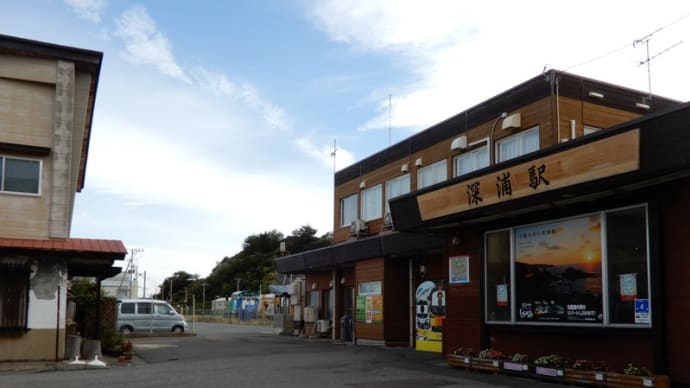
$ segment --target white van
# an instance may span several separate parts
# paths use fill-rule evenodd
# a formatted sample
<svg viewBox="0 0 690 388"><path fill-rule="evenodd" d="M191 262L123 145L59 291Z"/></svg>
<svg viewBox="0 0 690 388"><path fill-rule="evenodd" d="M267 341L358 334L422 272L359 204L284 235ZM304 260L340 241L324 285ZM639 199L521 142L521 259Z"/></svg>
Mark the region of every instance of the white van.
<svg viewBox="0 0 690 388"><path fill-rule="evenodd" d="M122 334L134 332L159 331L163 331L184 332L187 328L187 324L182 315L178 314L172 306L166 302L161 300L143 299L126 299L118 301L117 311L118 315L117 320L117 327Z"/></svg>

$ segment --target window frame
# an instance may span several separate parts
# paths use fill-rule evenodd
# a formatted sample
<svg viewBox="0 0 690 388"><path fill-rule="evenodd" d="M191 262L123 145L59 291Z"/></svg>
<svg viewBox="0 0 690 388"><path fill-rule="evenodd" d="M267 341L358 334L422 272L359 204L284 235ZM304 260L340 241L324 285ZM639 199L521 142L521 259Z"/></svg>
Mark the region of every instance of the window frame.
<svg viewBox="0 0 690 388"><path fill-rule="evenodd" d="M359 218L359 193L355 193L348 196L341 198L340 203L340 221L341 227L348 227L355 221ZM345 211L345 203L349 200L354 200L355 204L354 205L354 210L355 214L353 219L346 222Z"/></svg>
<svg viewBox="0 0 690 388"><path fill-rule="evenodd" d="M489 149L488 140L482 140L476 144L485 143L472 149L457 155L453 158L453 177L457 177L463 175L476 171L489 166L490 164L490 157ZM461 174L459 172L459 161L462 159L467 159L472 157L473 165L473 169L465 173ZM473 157L481 152L486 152L485 165L481 166L477 165L478 158Z"/></svg>
<svg viewBox="0 0 690 388"><path fill-rule="evenodd" d="M484 271L483 279L484 283L484 323L489 324L521 326L581 327L594 328L618 328L651 329L654 315L653 297L654 293L651 280L650 233L649 207L647 203L641 203L628 206L607 209L555 219L549 219L534 223L517 225L506 228L487 230L484 234L484 251L482 255L483 265L487 269L488 235L492 233L498 233L508 231L509 247L510 283L508 289L508 304L510 320L490 320L489 301L489 293L495 284L489 282L488 271ZM599 214L600 219L601 251L601 299L603 318L601 323L571 322L537 322L521 321L517 319L517 302L515 230L533 226L567 221ZM610 271L609 266L607 219L607 214L636 208L641 208L644 212L645 226L645 250L646 260L645 264L646 276L646 292L649 305L649 323L613 323L613 314L610 302L612 288L616 285L609 282Z"/></svg>
<svg viewBox="0 0 690 388"><path fill-rule="evenodd" d="M417 190L424 188L429 187L442 182L446 181L448 178L448 174L447 159L443 159L426 166L422 167L417 170ZM422 178L422 174L429 171L431 171L433 175L433 182L427 185L422 185L423 180ZM443 178L439 180L436 174L439 171L443 171ZM443 169L438 168L442 163Z"/></svg>
<svg viewBox="0 0 690 388"><path fill-rule="evenodd" d="M378 295L382 295L382 280L375 280L373 281L363 281L357 283L357 295L359 296ZM378 288L378 290L368 290L362 291L363 286L368 285L374 286L375 289Z"/></svg>
<svg viewBox="0 0 690 388"><path fill-rule="evenodd" d="M4 307L0 310L0 332L4 332L25 331L29 330L28 316L30 307L30 285L31 271L27 266L5 265L0 264L1 275L11 282L10 287L4 282L4 287L0 286L0 291L9 291L14 293L8 296L10 298L14 297L18 299L16 316L7 320L7 323L17 322L14 326L4 326L5 320ZM3 300L5 296L3 292L0 296ZM14 307L15 303L8 303L10 305Z"/></svg>
<svg viewBox="0 0 690 388"><path fill-rule="evenodd" d="M539 150L541 145L539 137L540 135L540 129L539 125L538 125L503 138L496 140L494 148L496 163L501 163ZM516 156L507 159L503 159L501 149L501 145L510 140L516 140L516 139L520 142L519 145L520 150ZM537 139L537 149L531 151L525 152L524 147L524 138L536 132Z"/></svg>
<svg viewBox="0 0 690 388"><path fill-rule="evenodd" d="M13 156L0 155L0 194L22 195L29 196L40 196L42 191L42 185L43 163L42 159L29 158ZM34 162L38 164L37 181L37 192L25 192L17 191L5 190L5 183L7 163L7 159Z"/></svg>
<svg viewBox="0 0 690 388"><path fill-rule="evenodd" d="M389 201L394 198L407 194L411 192L411 174L406 173L395 178L389 180L385 182L385 190L384 194L385 198L385 205L384 214L390 212L390 206ZM403 186L404 180L407 180L406 191L402 192L393 196L391 193L392 192L391 187L393 185Z"/></svg>
<svg viewBox="0 0 690 388"><path fill-rule="evenodd" d="M383 217L383 184L378 184L368 188L366 188L361 191L360 211L361 217L364 221L369 221L381 218ZM370 196L373 201L373 209L369 209L369 202Z"/></svg>

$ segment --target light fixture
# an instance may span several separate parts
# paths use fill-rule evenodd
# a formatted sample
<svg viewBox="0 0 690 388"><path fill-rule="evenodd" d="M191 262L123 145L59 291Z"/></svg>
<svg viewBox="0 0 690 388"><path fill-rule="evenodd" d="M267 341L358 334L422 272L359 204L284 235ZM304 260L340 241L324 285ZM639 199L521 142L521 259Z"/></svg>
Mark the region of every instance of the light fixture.
<svg viewBox="0 0 690 388"><path fill-rule="evenodd" d="M462 135L452 140L450 147L450 150L453 151L467 148L467 137L466 135Z"/></svg>
<svg viewBox="0 0 690 388"><path fill-rule="evenodd" d="M424 278L426 274L426 270L425 265L420 265L419 268L419 272L420 278Z"/></svg>
<svg viewBox="0 0 690 388"><path fill-rule="evenodd" d="M314 290L317 288L317 282L313 282L311 286L311 289Z"/></svg>
<svg viewBox="0 0 690 388"><path fill-rule="evenodd" d="M649 110L651 106L645 103L643 103L639 102L635 104L636 107L640 109Z"/></svg>
<svg viewBox="0 0 690 388"><path fill-rule="evenodd" d="M519 112L506 117L505 116L502 122L501 127L502 130L514 128L520 128L521 126L521 115Z"/></svg>
<svg viewBox="0 0 690 388"><path fill-rule="evenodd" d="M343 285L346 283L346 277L344 276L343 275L340 279L340 284Z"/></svg>
<svg viewBox="0 0 690 388"><path fill-rule="evenodd" d="M588 93L589 97L595 98L598 99L602 99L604 98L604 94L597 92L593 91L589 91Z"/></svg>
<svg viewBox="0 0 690 388"><path fill-rule="evenodd" d="M330 280L329 283L329 288L332 288L333 286L333 280Z"/></svg>
<svg viewBox="0 0 690 388"><path fill-rule="evenodd" d="M360 190L361 189L364 189L366 186L366 181L364 180L362 180L359 185Z"/></svg>
<svg viewBox="0 0 690 388"><path fill-rule="evenodd" d="M456 236L452 236L451 241L452 245L457 246L459 246L463 244L463 240L462 236L458 235L454 235Z"/></svg>
<svg viewBox="0 0 690 388"><path fill-rule="evenodd" d="M423 164L423 158L419 157L421 158L416 159L415 164L416 167L421 167Z"/></svg>
<svg viewBox="0 0 690 388"><path fill-rule="evenodd" d="M402 164L401 168L401 172L403 173L407 173L409 170L408 163L403 163L405 164Z"/></svg>

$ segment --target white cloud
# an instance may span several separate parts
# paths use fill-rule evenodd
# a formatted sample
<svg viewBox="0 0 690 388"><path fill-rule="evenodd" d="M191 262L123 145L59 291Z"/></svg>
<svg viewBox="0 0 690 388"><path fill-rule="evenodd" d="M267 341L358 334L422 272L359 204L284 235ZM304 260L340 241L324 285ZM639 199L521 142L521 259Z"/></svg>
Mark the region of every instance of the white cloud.
<svg viewBox="0 0 690 388"><path fill-rule="evenodd" d="M125 41L126 59L134 63L154 66L163 74L189 83L188 77L183 70L176 62L172 52L172 48L170 43L163 33L159 31L154 21L143 7L135 6L126 10L116 21L117 28L114 34Z"/></svg>
<svg viewBox="0 0 690 388"><path fill-rule="evenodd" d="M107 5L107 2L104 0L64 0L65 4L67 4L79 17L94 23L99 23L101 20L101 14L104 9Z"/></svg>
<svg viewBox="0 0 690 388"><path fill-rule="evenodd" d="M392 98L392 126L421 130L460 112L539 74L546 63L556 69L563 70L628 44L624 50L585 65L574 67L570 71L589 77L641 90L648 89L645 68L637 65L645 58L644 47L632 48L632 41L663 26L667 26L652 37L653 55L690 34L690 19L680 20L677 24L667 25L690 11L687 4L663 0L651 8L641 1L628 1L623 11L618 4L586 1L568 9L567 15L557 11L549 1L531 2L527 5L511 1L476 2L471 4L454 1L435 1L428 3L389 0L358 2L327 0L308 11L314 23L332 39L346 44L356 50L374 51L393 56L391 60L396 66L408 69L415 76L407 84L394 86L399 90ZM681 45L652 61L652 92L683 100L690 98L690 92L682 86L690 83L690 75L684 69L690 65L690 46ZM361 125L360 129L388 129L388 102L378 98L374 103L377 114Z"/></svg>

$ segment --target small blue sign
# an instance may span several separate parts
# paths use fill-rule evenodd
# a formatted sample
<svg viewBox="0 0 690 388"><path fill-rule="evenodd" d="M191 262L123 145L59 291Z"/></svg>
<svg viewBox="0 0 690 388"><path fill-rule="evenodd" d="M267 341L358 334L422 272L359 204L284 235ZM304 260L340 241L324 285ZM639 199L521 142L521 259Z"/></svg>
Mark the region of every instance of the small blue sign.
<svg viewBox="0 0 690 388"><path fill-rule="evenodd" d="M634 299L635 319L635 323L640 324L650 324L650 307L648 299Z"/></svg>

